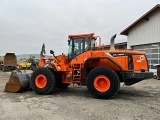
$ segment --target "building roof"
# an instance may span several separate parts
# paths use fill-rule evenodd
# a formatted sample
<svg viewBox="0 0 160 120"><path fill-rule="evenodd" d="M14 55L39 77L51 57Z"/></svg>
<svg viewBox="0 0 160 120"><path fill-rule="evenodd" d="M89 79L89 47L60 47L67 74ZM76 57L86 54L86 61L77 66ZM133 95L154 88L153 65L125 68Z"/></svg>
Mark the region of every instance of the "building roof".
<svg viewBox="0 0 160 120"><path fill-rule="evenodd" d="M139 23L143 20L149 20L149 16L154 13L158 10L160 9L160 4L158 4L155 6L146 13L133 23L125 29L119 34L124 35L128 35L129 31L133 28Z"/></svg>

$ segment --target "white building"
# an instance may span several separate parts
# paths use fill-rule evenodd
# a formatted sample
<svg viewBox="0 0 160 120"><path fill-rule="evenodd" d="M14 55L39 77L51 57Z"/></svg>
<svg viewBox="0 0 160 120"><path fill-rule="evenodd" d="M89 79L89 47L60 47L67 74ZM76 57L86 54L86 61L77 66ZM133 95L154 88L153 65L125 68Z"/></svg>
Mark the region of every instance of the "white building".
<svg viewBox="0 0 160 120"><path fill-rule="evenodd" d="M160 64L160 4L158 4L133 23L120 33L122 35L126 35L127 37L127 49L132 49L145 51L148 61L150 69L156 69L155 64Z"/></svg>

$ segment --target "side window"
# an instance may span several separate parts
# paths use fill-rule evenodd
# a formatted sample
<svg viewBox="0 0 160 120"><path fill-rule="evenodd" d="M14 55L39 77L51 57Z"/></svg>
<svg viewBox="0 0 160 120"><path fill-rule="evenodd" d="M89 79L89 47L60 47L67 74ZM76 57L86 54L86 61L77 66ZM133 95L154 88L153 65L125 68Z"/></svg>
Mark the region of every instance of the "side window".
<svg viewBox="0 0 160 120"><path fill-rule="evenodd" d="M84 45L85 51L87 49L90 38L88 37L86 38L85 39Z"/></svg>
<svg viewBox="0 0 160 120"><path fill-rule="evenodd" d="M90 42L90 37L83 37L81 38L70 38L70 40L68 40L68 47L69 45L68 53L68 57L69 61L78 55L84 52L85 52L89 45L90 44L91 47L91 43L88 42Z"/></svg>
<svg viewBox="0 0 160 120"><path fill-rule="evenodd" d="M85 41L85 50L93 50L95 48L96 44L95 40L92 40L88 39L88 41Z"/></svg>
<svg viewBox="0 0 160 120"><path fill-rule="evenodd" d="M77 39L76 41L75 39L74 46L74 54L78 55L78 54L82 53L83 44L81 39Z"/></svg>
<svg viewBox="0 0 160 120"><path fill-rule="evenodd" d="M92 40L91 43L91 49L95 48L96 43L95 40Z"/></svg>

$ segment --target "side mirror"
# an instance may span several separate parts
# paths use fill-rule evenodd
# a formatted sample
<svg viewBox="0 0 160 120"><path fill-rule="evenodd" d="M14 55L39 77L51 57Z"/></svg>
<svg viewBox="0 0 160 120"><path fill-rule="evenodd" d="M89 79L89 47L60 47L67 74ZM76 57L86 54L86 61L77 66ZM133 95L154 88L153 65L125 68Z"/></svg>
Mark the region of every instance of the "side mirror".
<svg viewBox="0 0 160 120"><path fill-rule="evenodd" d="M58 61L59 62L60 62L56 57L54 54L54 51L52 50L50 50L50 54L52 54Z"/></svg>
<svg viewBox="0 0 160 120"><path fill-rule="evenodd" d="M52 50L50 50L50 54L54 54L54 51Z"/></svg>

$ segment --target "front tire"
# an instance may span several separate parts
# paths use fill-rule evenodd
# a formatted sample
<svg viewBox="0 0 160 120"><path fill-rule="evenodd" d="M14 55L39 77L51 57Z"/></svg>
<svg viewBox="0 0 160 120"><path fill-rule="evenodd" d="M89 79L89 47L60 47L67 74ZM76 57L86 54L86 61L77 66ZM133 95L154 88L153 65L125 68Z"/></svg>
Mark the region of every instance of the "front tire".
<svg viewBox="0 0 160 120"><path fill-rule="evenodd" d="M31 77L31 86L34 92L35 90L36 94L42 94L47 95L51 94L56 91L56 77L54 73L50 68L45 67L45 68L43 67L41 68L40 68L34 71Z"/></svg>
<svg viewBox="0 0 160 120"><path fill-rule="evenodd" d="M99 67L92 69L89 73L87 79L87 86L88 90L91 94L92 95L97 98L107 99L112 97L118 92L120 85L120 81L118 76L114 71L109 68L105 67Z"/></svg>

